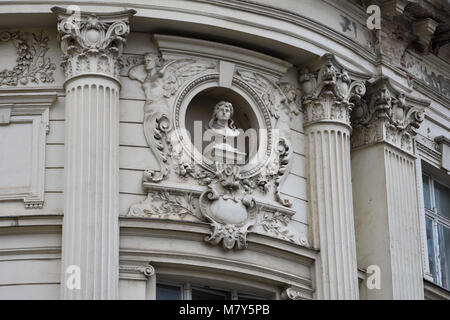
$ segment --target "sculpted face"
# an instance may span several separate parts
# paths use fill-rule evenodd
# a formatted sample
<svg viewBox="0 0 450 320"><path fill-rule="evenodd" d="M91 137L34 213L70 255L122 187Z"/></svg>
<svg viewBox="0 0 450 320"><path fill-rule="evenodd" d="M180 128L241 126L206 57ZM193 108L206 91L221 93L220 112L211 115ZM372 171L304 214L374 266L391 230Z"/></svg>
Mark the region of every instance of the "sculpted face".
<svg viewBox="0 0 450 320"><path fill-rule="evenodd" d="M218 108L216 115L217 120L228 121L231 117L232 112L230 107L226 105L220 105Z"/></svg>

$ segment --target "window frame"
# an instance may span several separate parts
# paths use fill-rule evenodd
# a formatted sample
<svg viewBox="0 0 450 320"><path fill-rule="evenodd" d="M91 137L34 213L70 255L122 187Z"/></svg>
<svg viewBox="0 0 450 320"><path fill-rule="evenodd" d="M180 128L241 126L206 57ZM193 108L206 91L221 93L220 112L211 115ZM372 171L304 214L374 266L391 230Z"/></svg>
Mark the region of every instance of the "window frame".
<svg viewBox="0 0 450 320"><path fill-rule="evenodd" d="M436 278L432 277L432 282L442 288L448 291L450 290L450 283L448 284L448 288L444 287L442 280L441 258L440 253L439 233L438 226L441 225L450 230L450 219L440 214L437 210L435 194L435 188L434 186L436 182L447 188L450 188L446 182L432 174L426 171L422 172L422 173L422 180L423 182L423 177L427 177L430 197L430 203L431 209L427 208L425 204L424 193L425 195L425 186L422 181L422 189L423 207L425 215L425 219L424 223L426 224L426 218L430 219L432 226L434 266L435 268L434 273L435 271ZM429 266L429 270L433 275L433 270L430 270L430 266ZM427 265L430 265L430 261L429 260ZM428 247L428 251L431 249ZM429 252L426 252L427 256Z"/></svg>
<svg viewBox="0 0 450 320"><path fill-rule="evenodd" d="M228 287L220 287L220 284L214 285L212 286L208 284L206 285L196 281L194 282L180 280L170 279L162 279L156 281L156 288L159 284L163 285L167 285L177 287L181 289L180 300L192 300L192 289L205 290L215 290L225 292L230 294L230 301L234 300L238 300L239 296L246 296L250 297L259 298L259 300L264 300L271 299L271 297L262 295L259 297L257 293L248 291L235 289L231 289ZM157 299L157 294L155 291L155 299Z"/></svg>

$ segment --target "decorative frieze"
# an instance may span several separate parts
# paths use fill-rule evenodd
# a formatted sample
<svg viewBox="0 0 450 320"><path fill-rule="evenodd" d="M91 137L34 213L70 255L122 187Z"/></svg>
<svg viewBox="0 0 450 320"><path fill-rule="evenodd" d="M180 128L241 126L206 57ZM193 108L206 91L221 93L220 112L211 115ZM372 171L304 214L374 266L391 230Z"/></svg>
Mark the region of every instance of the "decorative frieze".
<svg viewBox="0 0 450 320"><path fill-rule="evenodd" d="M243 249L247 247L247 235L253 233L264 234L282 240L309 247L307 239L303 236L296 236L290 232L289 225L295 211L278 205L274 206L254 199L246 190L244 181L239 179L238 167L220 166L217 173L205 191L200 187L190 189L178 184L168 184L164 185L148 182L144 183L144 188L148 194L146 200L131 206L127 216L139 218L181 220L185 221L210 222L210 235L205 237L205 241L214 244L221 244L226 250L235 249Z"/></svg>
<svg viewBox="0 0 450 320"><path fill-rule="evenodd" d="M424 108L429 103L413 98L409 97L395 89L390 82L388 78L381 78L370 86L366 97L355 108L352 113L352 123L354 130L352 137L352 147L356 148L361 146L373 144L378 142L385 141L409 153L413 153L413 139L416 134L416 132L424 118Z"/></svg>
<svg viewBox="0 0 450 320"><path fill-rule="evenodd" d="M79 75L90 74L104 75L119 80L120 64L119 59L129 31L129 18L137 12L134 10L130 10L117 13L104 13L100 14L88 13L83 13L78 17L62 8L53 6L52 11L58 15L58 25L59 39L63 53L62 66L67 80Z"/></svg>
<svg viewBox="0 0 450 320"><path fill-rule="evenodd" d="M199 211L199 195L191 192L180 192L168 191L167 189L153 188L153 190L148 190L147 198L142 202L131 207L127 216L142 217L146 217L160 219L176 219L183 220L190 216L197 220L201 218L201 215Z"/></svg>
<svg viewBox="0 0 450 320"><path fill-rule="evenodd" d="M18 31L4 31L0 33L0 42L12 42L17 50L16 66L9 70L6 69L0 72L0 86L11 86L26 85L30 83L38 84L40 83L49 83L54 82L53 74L56 66L50 59L47 54L49 47L48 43L49 39L42 31L39 33L30 33Z"/></svg>
<svg viewBox="0 0 450 320"><path fill-rule="evenodd" d="M293 234L289 232L288 228L287 228L292 217L288 214L277 211L273 212L268 211L264 212L260 223L265 231L270 234L274 235L278 238L288 241L295 242Z"/></svg>

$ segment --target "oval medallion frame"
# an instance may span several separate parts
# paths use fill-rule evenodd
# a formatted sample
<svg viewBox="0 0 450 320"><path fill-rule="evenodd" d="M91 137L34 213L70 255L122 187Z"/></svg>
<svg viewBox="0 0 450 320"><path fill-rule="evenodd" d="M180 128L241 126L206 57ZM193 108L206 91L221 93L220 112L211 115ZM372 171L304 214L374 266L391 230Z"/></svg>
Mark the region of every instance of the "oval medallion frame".
<svg viewBox="0 0 450 320"><path fill-rule="evenodd" d="M233 77L232 85L228 88L246 100L257 120L259 128L252 128L257 130L260 144L255 155L249 159L249 163L241 166L240 174L242 178L249 178L258 174L267 166L271 159L274 151L273 132L273 126L271 117L268 109L262 100L254 90L239 78ZM176 135L184 150L194 162L207 170L214 173L216 168L204 162L202 154L195 148L186 132L185 120L187 111L190 103L196 95L209 88L219 87L219 74L215 73L201 76L190 81L180 92L176 98L175 109L173 115Z"/></svg>

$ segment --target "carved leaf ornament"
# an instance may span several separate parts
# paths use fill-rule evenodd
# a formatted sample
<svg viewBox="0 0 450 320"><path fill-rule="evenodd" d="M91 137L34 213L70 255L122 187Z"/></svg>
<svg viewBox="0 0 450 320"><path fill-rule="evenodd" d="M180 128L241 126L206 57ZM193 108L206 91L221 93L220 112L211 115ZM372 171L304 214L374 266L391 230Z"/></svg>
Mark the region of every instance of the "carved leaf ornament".
<svg viewBox="0 0 450 320"><path fill-rule="evenodd" d="M12 42L15 46L17 55L16 64L12 69L8 70L7 69L0 71L0 86L9 86L26 85L30 83L50 83L55 81L53 75L56 67L46 55L49 49L48 43L49 38L42 33L29 33L17 31L13 32L5 31L0 33L0 42Z"/></svg>

